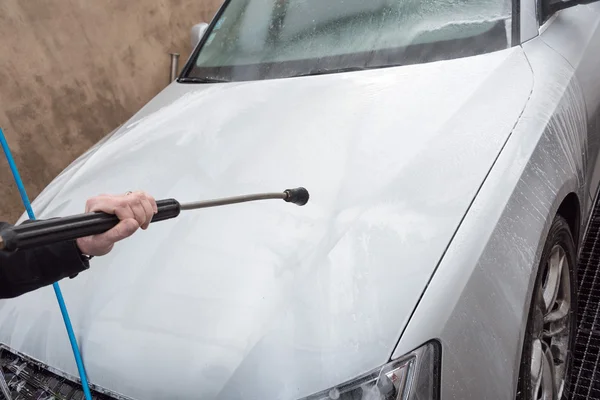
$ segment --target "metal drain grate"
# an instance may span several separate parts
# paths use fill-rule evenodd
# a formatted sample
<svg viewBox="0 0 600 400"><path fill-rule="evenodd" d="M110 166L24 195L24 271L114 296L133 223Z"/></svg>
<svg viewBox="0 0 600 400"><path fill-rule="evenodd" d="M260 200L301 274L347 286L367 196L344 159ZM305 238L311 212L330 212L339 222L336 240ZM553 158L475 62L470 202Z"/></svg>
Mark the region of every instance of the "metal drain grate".
<svg viewBox="0 0 600 400"><path fill-rule="evenodd" d="M580 256L578 275L578 315L579 319L575 345L573 371L570 382L565 391L566 399L579 400L587 400L600 399L600 201L595 206L591 221Z"/></svg>

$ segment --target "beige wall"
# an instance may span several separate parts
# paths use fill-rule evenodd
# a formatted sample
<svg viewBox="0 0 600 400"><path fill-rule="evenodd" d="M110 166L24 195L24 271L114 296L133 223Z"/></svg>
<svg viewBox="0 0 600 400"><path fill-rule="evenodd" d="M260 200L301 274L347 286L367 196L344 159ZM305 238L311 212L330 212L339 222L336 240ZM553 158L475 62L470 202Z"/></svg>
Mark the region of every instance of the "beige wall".
<svg viewBox="0 0 600 400"><path fill-rule="evenodd" d="M137 1L115 0L0 0L0 125L7 137L27 190L32 201L59 172L84 151L132 115L169 83L170 52L181 53L180 65L184 63L190 52L190 28L197 22L209 22L221 1L217 0L153 0ZM0 154L0 220L14 221L22 212L23 208L4 156Z"/></svg>

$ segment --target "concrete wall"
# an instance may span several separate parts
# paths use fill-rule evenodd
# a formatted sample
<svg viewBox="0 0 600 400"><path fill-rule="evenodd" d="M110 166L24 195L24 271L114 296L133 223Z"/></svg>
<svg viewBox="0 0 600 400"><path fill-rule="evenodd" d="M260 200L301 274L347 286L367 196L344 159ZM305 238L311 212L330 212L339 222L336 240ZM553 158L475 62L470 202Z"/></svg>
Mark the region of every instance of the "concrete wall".
<svg viewBox="0 0 600 400"><path fill-rule="evenodd" d="M35 197L58 173L93 144L126 120L169 83L170 52L181 53L180 66L184 63L190 52L190 29L196 22L209 22L222 0L148 0L142 1L104 0L0 0L0 125L7 137L31 200ZM0 154L0 220L13 222L24 211L4 157Z"/></svg>

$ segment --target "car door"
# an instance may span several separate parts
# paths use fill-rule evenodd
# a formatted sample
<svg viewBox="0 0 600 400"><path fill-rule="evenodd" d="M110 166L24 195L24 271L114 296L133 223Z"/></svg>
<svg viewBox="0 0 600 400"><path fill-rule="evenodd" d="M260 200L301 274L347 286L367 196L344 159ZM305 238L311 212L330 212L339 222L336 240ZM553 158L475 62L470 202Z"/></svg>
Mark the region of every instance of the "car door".
<svg viewBox="0 0 600 400"><path fill-rule="evenodd" d="M584 100L587 116L588 138L586 159L587 163L586 177L587 189L590 198L585 209L589 209L597 193L600 180L600 164L598 157L600 145L600 23L600 2L588 3L559 11L543 24L540 29L540 38L549 46L565 58L574 70L576 79L572 90L580 90Z"/></svg>

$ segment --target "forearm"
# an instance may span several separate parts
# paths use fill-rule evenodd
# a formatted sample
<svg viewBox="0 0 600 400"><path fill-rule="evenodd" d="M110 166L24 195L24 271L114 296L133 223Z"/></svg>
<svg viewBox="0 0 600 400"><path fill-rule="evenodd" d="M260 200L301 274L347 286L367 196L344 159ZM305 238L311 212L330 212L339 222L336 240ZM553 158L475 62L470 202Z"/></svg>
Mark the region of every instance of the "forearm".
<svg viewBox="0 0 600 400"><path fill-rule="evenodd" d="M21 250L14 252L0 252L0 298L12 298L58 281L66 277L71 277L88 268L89 264L81 255L74 241L70 241L26 250Z"/></svg>

